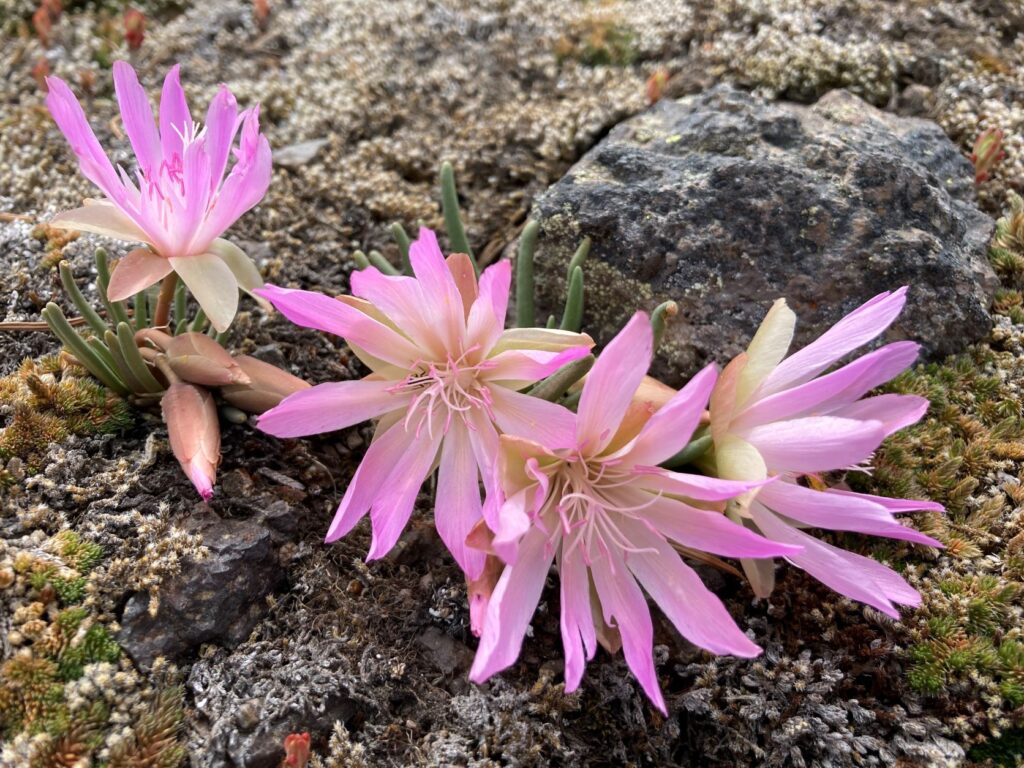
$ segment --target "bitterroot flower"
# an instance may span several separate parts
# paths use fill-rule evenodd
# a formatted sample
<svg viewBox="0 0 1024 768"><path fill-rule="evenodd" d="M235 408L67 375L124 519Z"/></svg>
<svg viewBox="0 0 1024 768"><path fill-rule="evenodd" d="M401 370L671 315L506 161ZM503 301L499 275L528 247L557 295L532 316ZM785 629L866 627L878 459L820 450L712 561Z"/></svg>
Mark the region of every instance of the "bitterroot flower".
<svg viewBox="0 0 1024 768"><path fill-rule="evenodd" d="M517 391L588 353L592 341L587 335L547 329L504 329L510 282L510 264L504 260L486 269L478 281L468 256L456 253L445 260L433 232L422 228L409 253L415 277L387 276L371 266L351 276L352 296L333 298L316 293L267 285L258 292L294 323L345 337L354 353L373 371L365 379L321 384L292 395L260 418L258 427L278 437L296 437L342 429L370 419L379 419L374 439L347 490L325 539L330 543L345 535L369 511L374 536L368 558L380 558L392 548L410 518L420 486L436 465L439 469L434 519L439 534L469 579L479 578L484 566L484 554L467 546L466 537L482 515L479 479L491 484L499 432L546 437L560 434L572 420L571 411Z"/></svg>
<svg viewBox="0 0 1024 768"><path fill-rule="evenodd" d="M627 663L652 701L663 713L665 709L652 658L653 625L643 592L648 593L687 639L715 653L752 657L761 651L737 626L718 597L709 591L672 545L732 557L769 557L795 553L797 548L768 541L724 517L721 503L760 484L734 482L670 471L657 466L685 446L699 423L717 374L710 365L657 410L653 403L633 401L652 358L652 332L646 315L638 312L603 352L585 381L576 417L540 443L502 435L499 471L504 498L491 547L508 562L488 601L480 644L469 678L479 683L515 662L553 561L558 565L561 593L561 627L565 658L565 691L575 691L600 638L608 633L600 618L618 630Z"/></svg>
<svg viewBox="0 0 1024 768"><path fill-rule="evenodd" d="M751 482L778 475L779 481L761 488L739 503L730 505L729 514L773 540L803 546L803 550L787 559L836 591L898 618L894 603L918 605L921 597L901 576L874 560L830 545L801 530L811 527L888 537L936 547L942 543L898 522L894 514L916 510L942 511L941 505L926 501L900 500L838 490L816 490L796 482L801 476L856 467L868 462L886 436L921 419L929 402L918 396L889 394L862 397L912 365L920 351L916 342L900 341L881 347L826 375L819 375L844 356L880 335L897 317L905 302L906 288L880 294L846 316L814 342L786 358L797 318L782 299L774 303L747 350L727 365L710 399L710 424L717 477ZM767 596L774 586L774 570L770 561L743 563L756 594Z"/></svg>
<svg viewBox="0 0 1024 768"><path fill-rule="evenodd" d="M145 245L129 252L115 267L108 288L109 300L120 301L155 284L173 271L184 281L217 330L225 331L236 313L239 288L249 292L263 283L258 271L244 252L220 236L243 214L259 202L268 188L271 172L271 150L266 137L259 133L259 107L238 113L236 99L223 84L209 107L203 128L192 119L179 78L179 66L172 67L164 82L157 126L148 97L130 64L120 61L113 66L115 88L124 127L139 163L133 179L121 166L116 171L95 136L78 101L62 79L48 76L47 106L78 159L81 172L104 192L105 200L86 200L84 207L60 213L50 222L53 227L86 231ZM233 166L225 178L235 136L241 132Z"/></svg>

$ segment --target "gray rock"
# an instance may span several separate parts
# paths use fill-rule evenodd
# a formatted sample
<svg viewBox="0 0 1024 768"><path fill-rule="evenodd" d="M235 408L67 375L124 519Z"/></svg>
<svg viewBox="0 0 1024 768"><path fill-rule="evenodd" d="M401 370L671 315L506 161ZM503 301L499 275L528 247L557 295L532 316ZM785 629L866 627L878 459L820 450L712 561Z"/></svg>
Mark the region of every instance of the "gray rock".
<svg viewBox="0 0 1024 768"><path fill-rule="evenodd" d="M972 167L935 123L883 113L844 91L832 91L812 107L767 102L723 85L696 96L661 103L618 126L537 201L534 213L542 225L537 254L539 309L549 311L563 300L565 264L583 235L594 240L588 269L585 325L605 343L638 307L649 310L665 299L676 299L682 311L668 330L655 371L675 382L712 359L723 363L743 350L773 300L785 296L800 318L795 344L803 346L846 313L879 292L910 284L908 308L889 332L889 339L910 338L921 342L928 356L955 353L984 335L991 326L987 299L999 284L985 256L995 223L975 206Z"/></svg>
<svg viewBox="0 0 1024 768"><path fill-rule="evenodd" d="M210 555L199 563L187 564L179 575L160 587L158 611L154 617L149 614L149 595L143 591L130 596L122 615L119 642L137 664L148 668L158 655L177 661L205 643L217 643L233 647L244 641L266 611L266 598L283 577L269 531L261 525L245 520L217 520L203 526L202 537Z"/></svg>

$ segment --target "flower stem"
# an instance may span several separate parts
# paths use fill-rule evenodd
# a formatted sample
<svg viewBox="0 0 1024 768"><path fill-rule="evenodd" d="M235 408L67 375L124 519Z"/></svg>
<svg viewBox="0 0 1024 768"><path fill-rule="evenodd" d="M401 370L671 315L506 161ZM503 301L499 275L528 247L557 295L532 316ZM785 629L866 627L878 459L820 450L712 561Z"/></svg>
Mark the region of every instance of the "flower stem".
<svg viewBox="0 0 1024 768"><path fill-rule="evenodd" d="M159 296L153 318L153 327L160 328L168 325L171 305L174 297L178 279L177 273L171 272L162 282Z"/></svg>

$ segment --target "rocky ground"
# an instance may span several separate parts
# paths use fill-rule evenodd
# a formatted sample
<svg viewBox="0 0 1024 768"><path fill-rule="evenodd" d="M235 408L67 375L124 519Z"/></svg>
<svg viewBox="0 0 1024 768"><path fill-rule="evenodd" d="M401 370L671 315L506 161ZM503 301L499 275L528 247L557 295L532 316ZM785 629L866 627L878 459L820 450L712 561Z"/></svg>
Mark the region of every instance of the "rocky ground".
<svg viewBox="0 0 1024 768"><path fill-rule="evenodd" d="M576 695L562 693L556 596L547 595L519 664L483 688L465 680L473 649L461 576L421 514L391 557L366 565L367 529L327 547L322 534L370 434L356 429L310 441L275 441L247 425L226 425L218 494L201 504L168 450L160 419L115 402L56 357L57 345L46 333L0 333L0 715L1 765L277 766L287 733L309 731L318 765L1012 766L1024 750L1024 645L1022 641L1024 401L1024 218L1023 214L997 228L991 259L1001 282L991 306L949 305L975 325L946 322L933 350L961 352L906 374L893 386L932 397L928 420L890 441L871 476L850 475L850 485L942 501L950 513L915 520L948 545L943 554L844 537L843 545L898 565L925 597L900 623L846 601L787 567L771 600L756 600L739 578L707 568L703 574L767 653L753 661L709 657L656 621L657 664L672 715L666 720L648 706L620 660L599 655ZM93 237L61 238L35 225L91 192L45 111L37 76L45 66L83 93L97 133L121 163L130 157L113 102L109 63L127 57L154 91L167 67L179 61L192 103L204 104L223 80L244 105L256 100L277 159L271 193L232 232L273 282L342 293L357 248L398 256L386 232L391 222L440 224L435 172L443 159L456 168L471 244L487 259L508 251L535 200L621 122L646 109L648 77L665 68L664 99L700 98L719 81L753 93L778 115L839 87L890 114L934 121L965 157L984 128L1004 129L1006 157L974 191L968 164L943 148L948 180L896 138L883 166L896 173L905 150L908 190L944 189L947 218L906 226L961 264L985 256L988 218L1011 216L1007 193L1024 185L1024 10L1015 2L701 0L596 2L569 0L274 2L262 27L248 2L146 2L146 38L137 53L126 50L118 2L68 3L45 48L31 33L29 0L0 0L0 321L32 321L49 299L64 303L54 265L63 256L84 285L92 278ZM315 382L362 375L342 344L252 309L237 321L230 344ZM774 210L752 204L728 233L730 243L758 242L758 220ZM662 265L639 265L650 299L674 284ZM612 238L594 236L595 259L617 263ZM815 171L814 161L798 154L786 167ZM660 363L684 373L694 356ZM704 336L699 357L713 354L714 339ZM833 188L829 211L845 203Z"/></svg>

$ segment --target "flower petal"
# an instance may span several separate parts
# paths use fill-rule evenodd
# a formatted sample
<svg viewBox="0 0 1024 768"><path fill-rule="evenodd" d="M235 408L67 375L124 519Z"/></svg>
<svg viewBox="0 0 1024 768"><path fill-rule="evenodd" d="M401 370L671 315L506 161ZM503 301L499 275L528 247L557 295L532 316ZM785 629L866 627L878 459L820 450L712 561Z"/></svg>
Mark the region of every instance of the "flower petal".
<svg viewBox="0 0 1024 768"><path fill-rule="evenodd" d="M498 382L506 388L519 389L553 374L565 365L588 355L590 351L584 345L559 351L515 350L507 350L488 360L494 366L484 371L484 375L488 381Z"/></svg>
<svg viewBox="0 0 1024 768"><path fill-rule="evenodd" d="M758 394L763 397L809 381L848 353L877 337L896 319L905 304L907 288L903 287L896 291L879 294L840 320L820 337L779 364L763 383Z"/></svg>
<svg viewBox="0 0 1024 768"><path fill-rule="evenodd" d="M642 523L657 530L659 534L690 548L727 557L768 558L796 554L800 549L768 540L733 522L722 513L697 509L675 499L661 498L646 507L636 516ZM631 500L633 504L643 503L642 493L637 495Z"/></svg>
<svg viewBox="0 0 1024 768"><path fill-rule="evenodd" d="M461 349L466 328L465 311L460 293L439 246L434 231L421 226L418 238L410 244L409 258L425 299L429 304L446 349L450 352Z"/></svg>
<svg viewBox="0 0 1024 768"><path fill-rule="evenodd" d="M113 203L106 201L87 201L86 206L61 212L47 223L54 228L64 230L75 230L97 234L131 242L150 243L150 238L135 222Z"/></svg>
<svg viewBox="0 0 1024 768"><path fill-rule="evenodd" d="M444 439L441 451L434 515L435 525L440 536L456 561L470 580L477 579L483 571L485 554L467 546L466 538L482 516L479 471L470 440L469 431L460 419L456 418Z"/></svg>
<svg viewBox="0 0 1024 768"><path fill-rule="evenodd" d="M252 292L257 288L261 287L264 283L258 268L248 255L235 244L225 239L218 238L209 246L209 252L213 253L221 258L234 275L241 290L250 296L267 312L272 311L272 303Z"/></svg>
<svg viewBox="0 0 1024 768"><path fill-rule="evenodd" d="M651 362L653 337L649 320L645 313L638 311L602 352L585 380L577 412L577 442L590 455L597 455L614 436Z"/></svg>
<svg viewBox="0 0 1024 768"><path fill-rule="evenodd" d="M352 426L405 406L409 399L409 394L399 394L392 391L393 381L373 381L365 380L330 382L304 389L286 397L280 404L259 416L258 427L263 431L280 438L287 438L321 434Z"/></svg>
<svg viewBox="0 0 1024 768"><path fill-rule="evenodd" d="M714 457L717 476L723 479L739 481L754 481L761 480L767 477L767 469L765 461L758 449L745 440L734 435L727 434L720 439L715 438Z"/></svg>
<svg viewBox="0 0 1024 768"><path fill-rule="evenodd" d="M757 401L736 416L732 424L733 429L744 429L758 424L805 416L830 414L835 408L856 400L872 389L888 381L910 366L918 357L919 345L912 342L895 342L865 355L835 371L790 389L786 389Z"/></svg>
<svg viewBox="0 0 1024 768"><path fill-rule="evenodd" d="M98 141L78 101L65 82L58 77L47 77L48 92L45 102L58 127L66 138L78 160L83 175L101 189L109 198L121 207L127 203L127 193L117 173Z"/></svg>
<svg viewBox="0 0 1024 768"><path fill-rule="evenodd" d="M574 445L575 415L563 406L498 386L489 387L492 400L495 423L502 432L514 436L529 438L551 449L567 447Z"/></svg>
<svg viewBox="0 0 1024 768"><path fill-rule="evenodd" d="M872 559L843 550L825 543L788 525L756 501L750 507L750 514L764 535L775 540L802 546L804 551L786 559L834 590L852 599L865 603L894 618L899 619L899 613L892 603L899 603L915 606L920 604L920 596L905 580L892 570Z"/></svg>
<svg viewBox="0 0 1024 768"><path fill-rule="evenodd" d="M585 565L579 551L565 553L560 550L558 560L561 605L560 624L565 660L565 693L571 693L579 687L585 668L586 661L592 659L596 653L597 641L591 606L590 579Z"/></svg>
<svg viewBox="0 0 1024 768"><path fill-rule="evenodd" d="M191 134L193 125L184 92L180 83L180 65L176 64L170 70L165 77L163 85L159 113L160 136L164 157L169 163L174 156L183 157L184 147L182 136Z"/></svg>
<svg viewBox="0 0 1024 768"><path fill-rule="evenodd" d="M469 309L467 324L467 346L479 345L482 350L490 351L504 332L511 280L511 263L507 260L501 260L484 270L480 277L477 297Z"/></svg>
<svg viewBox="0 0 1024 768"><path fill-rule="evenodd" d="M491 352L492 357L508 350L517 349L522 349L534 351L561 351L571 347L584 346L590 349L594 344L593 340L586 334L554 329L526 328L512 328L504 331L499 338Z"/></svg>
<svg viewBox="0 0 1024 768"><path fill-rule="evenodd" d="M431 417L433 423L416 433L406 452L394 466L382 485L377 490L370 512L372 527L372 538L367 560L377 559L387 554L394 546L410 519L420 488L434 466L442 438L442 430L435 417Z"/></svg>
<svg viewBox="0 0 1024 768"><path fill-rule="evenodd" d="M747 658L759 655L762 650L742 632L718 597L709 590L693 570L685 564L668 542L636 521L627 521L621 528L635 547L654 551L640 555L630 554L626 564L646 591L684 637L698 646L717 654L727 654Z"/></svg>
<svg viewBox="0 0 1024 768"><path fill-rule="evenodd" d="M831 488L825 492L831 494L868 500L885 508L890 512L895 514L914 511L921 511L944 512L945 508L940 504L928 500L900 499L858 493L841 489Z"/></svg>
<svg viewBox="0 0 1024 768"><path fill-rule="evenodd" d="M109 301L122 301L157 283L173 271L171 262L147 248L138 248L131 251L117 262L111 274L107 294Z"/></svg>
<svg viewBox="0 0 1024 768"><path fill-rule="evenodd" d="M868 459L886 437L886 431L881 421L861 421L825 416L788 420L755 427L744 434L745 439L757 449L769 471L773 473L794 472L804 473L837 470L854 466Z"/></svg>
<svg viewBox="0 0 1024 768"><path fill-rule="evenodd" d="M390 321L419 346L425 348L434 359L444 359L448 351L438 331L436 318L433 314L431 304L427 302L418 280L412 277L384 275L375 267L371 266L352 273L350 283L353 294L369 302L384 314Z"/></svg>
<svg viewBox="0 0 1024 768"><path fill-rule="evenodd" d="M849 405L833 410L830 415L841 418L860 420L870 420L882 422L886 436L890 435L899 430L916 423L924 416L929 407L929 402L926 398L910 395L885 394L863 399Z"/></svg>
<svg viewBox="0 0 1024 768"><path fill-rule="evenodd" d="M216 255L209 253L168 259L172 267L186 285L198 303L203 309L215 329L220 332L227 330L237 311L238 299L238 283L228 266Z"/></svg>
<svg viewBox="0 0 1024 768"><path fill-rule="evenodd" d="M666 460L685 447L699 423L717 378L717 367L713 364L706 367L690 380L685 387L673 396L671 400L653 414L643 427L636 439L625 454L630 462L637 464L656 465Z"/></svg>
<svg viewBox="0 0 1024 768"><path fill-rule="evenodd" d="M232 144L239 125L237 118L237 102L230 90L223 83L211 102L207 112L205 148L210 161L210 188L211 194L220 184L230 156Z"/></svg>
<svg viewBox="0 0 1024 768"><path fill-rule="evenodd" d="M406 430L401 422L385 428L383 424L379 425L371 444L349 483L326 535L325 542L330 543L346 535L368 511L388 476L415 442L415 433Z"/></svg>
<svg viewBox="0 0 1024 768"><path fill-rule="evenodd" d="M116 96L119 104L123 124L142 171L147 179L153 179L158 174L163 157L160 139L147 93L140 84L133 68L126 61L116 61L113 66L113 76Z"/></svg>
<svg viewBox="0 0 1024 768"><path fill-rule="evenodd" d="M619 552L613 548L592 563L591 570L605 622L616 625L622 638L623 652L628 666L653 704L667 717L667 709L661 693L653 658L653 626L649 609L644 596ZM638 561L646 560L645 556L633 554L630 558L630 568ZM640 570L646 574L641 563Z"/></svg>
<svg viewBox="0 0 1024 768"><path fill-rule="evenodd" d="M784 358L792 342L796 321L796 315L787 305L785 299L778 299L769 310L750 343L746 352L747 362L738 380L736 391L736 403L741 407Z"/></svg>
<svg viewBox="0 0 1024 768"><path fill-rule="evenodd" d="M470 680L479 684L513 664L519 655L525 634L539 602L554 555L553 548L546 546L547 536L537 528L533 528L523 539L516 564L506 567L491 596L476 656L469 675Z"/></svg>
<svg viewBox="0 0 1024 768"><path fill-rule="evenodd" d="M635 480L637 487L700 501L722 501L734 498L756 488L763 486L766 482L763 478L758 480L736 480L670 471L659 467L637 467L635 471L644 473Z"/></svg>
<svg viewBox="0 0 1024 768"><path fill-rule="evenodd" d="M281 288L269 283L253 292L268 300L293 323L340 336L363 349L376 358L408 370L422 357L421 351L398 333L359 310L343 302L315 292Z"/></svg>
<svg viewBox="0 0 1024 768"><path fill-rule="evenodd" d="M941 548L942 543L914 529L902 525L882 506L867 499L813 490L791 482L778 482L765 487L758 494L757 500L776 513L810 526L833 530L848 531L909 541L919 544Z"/></svg>

